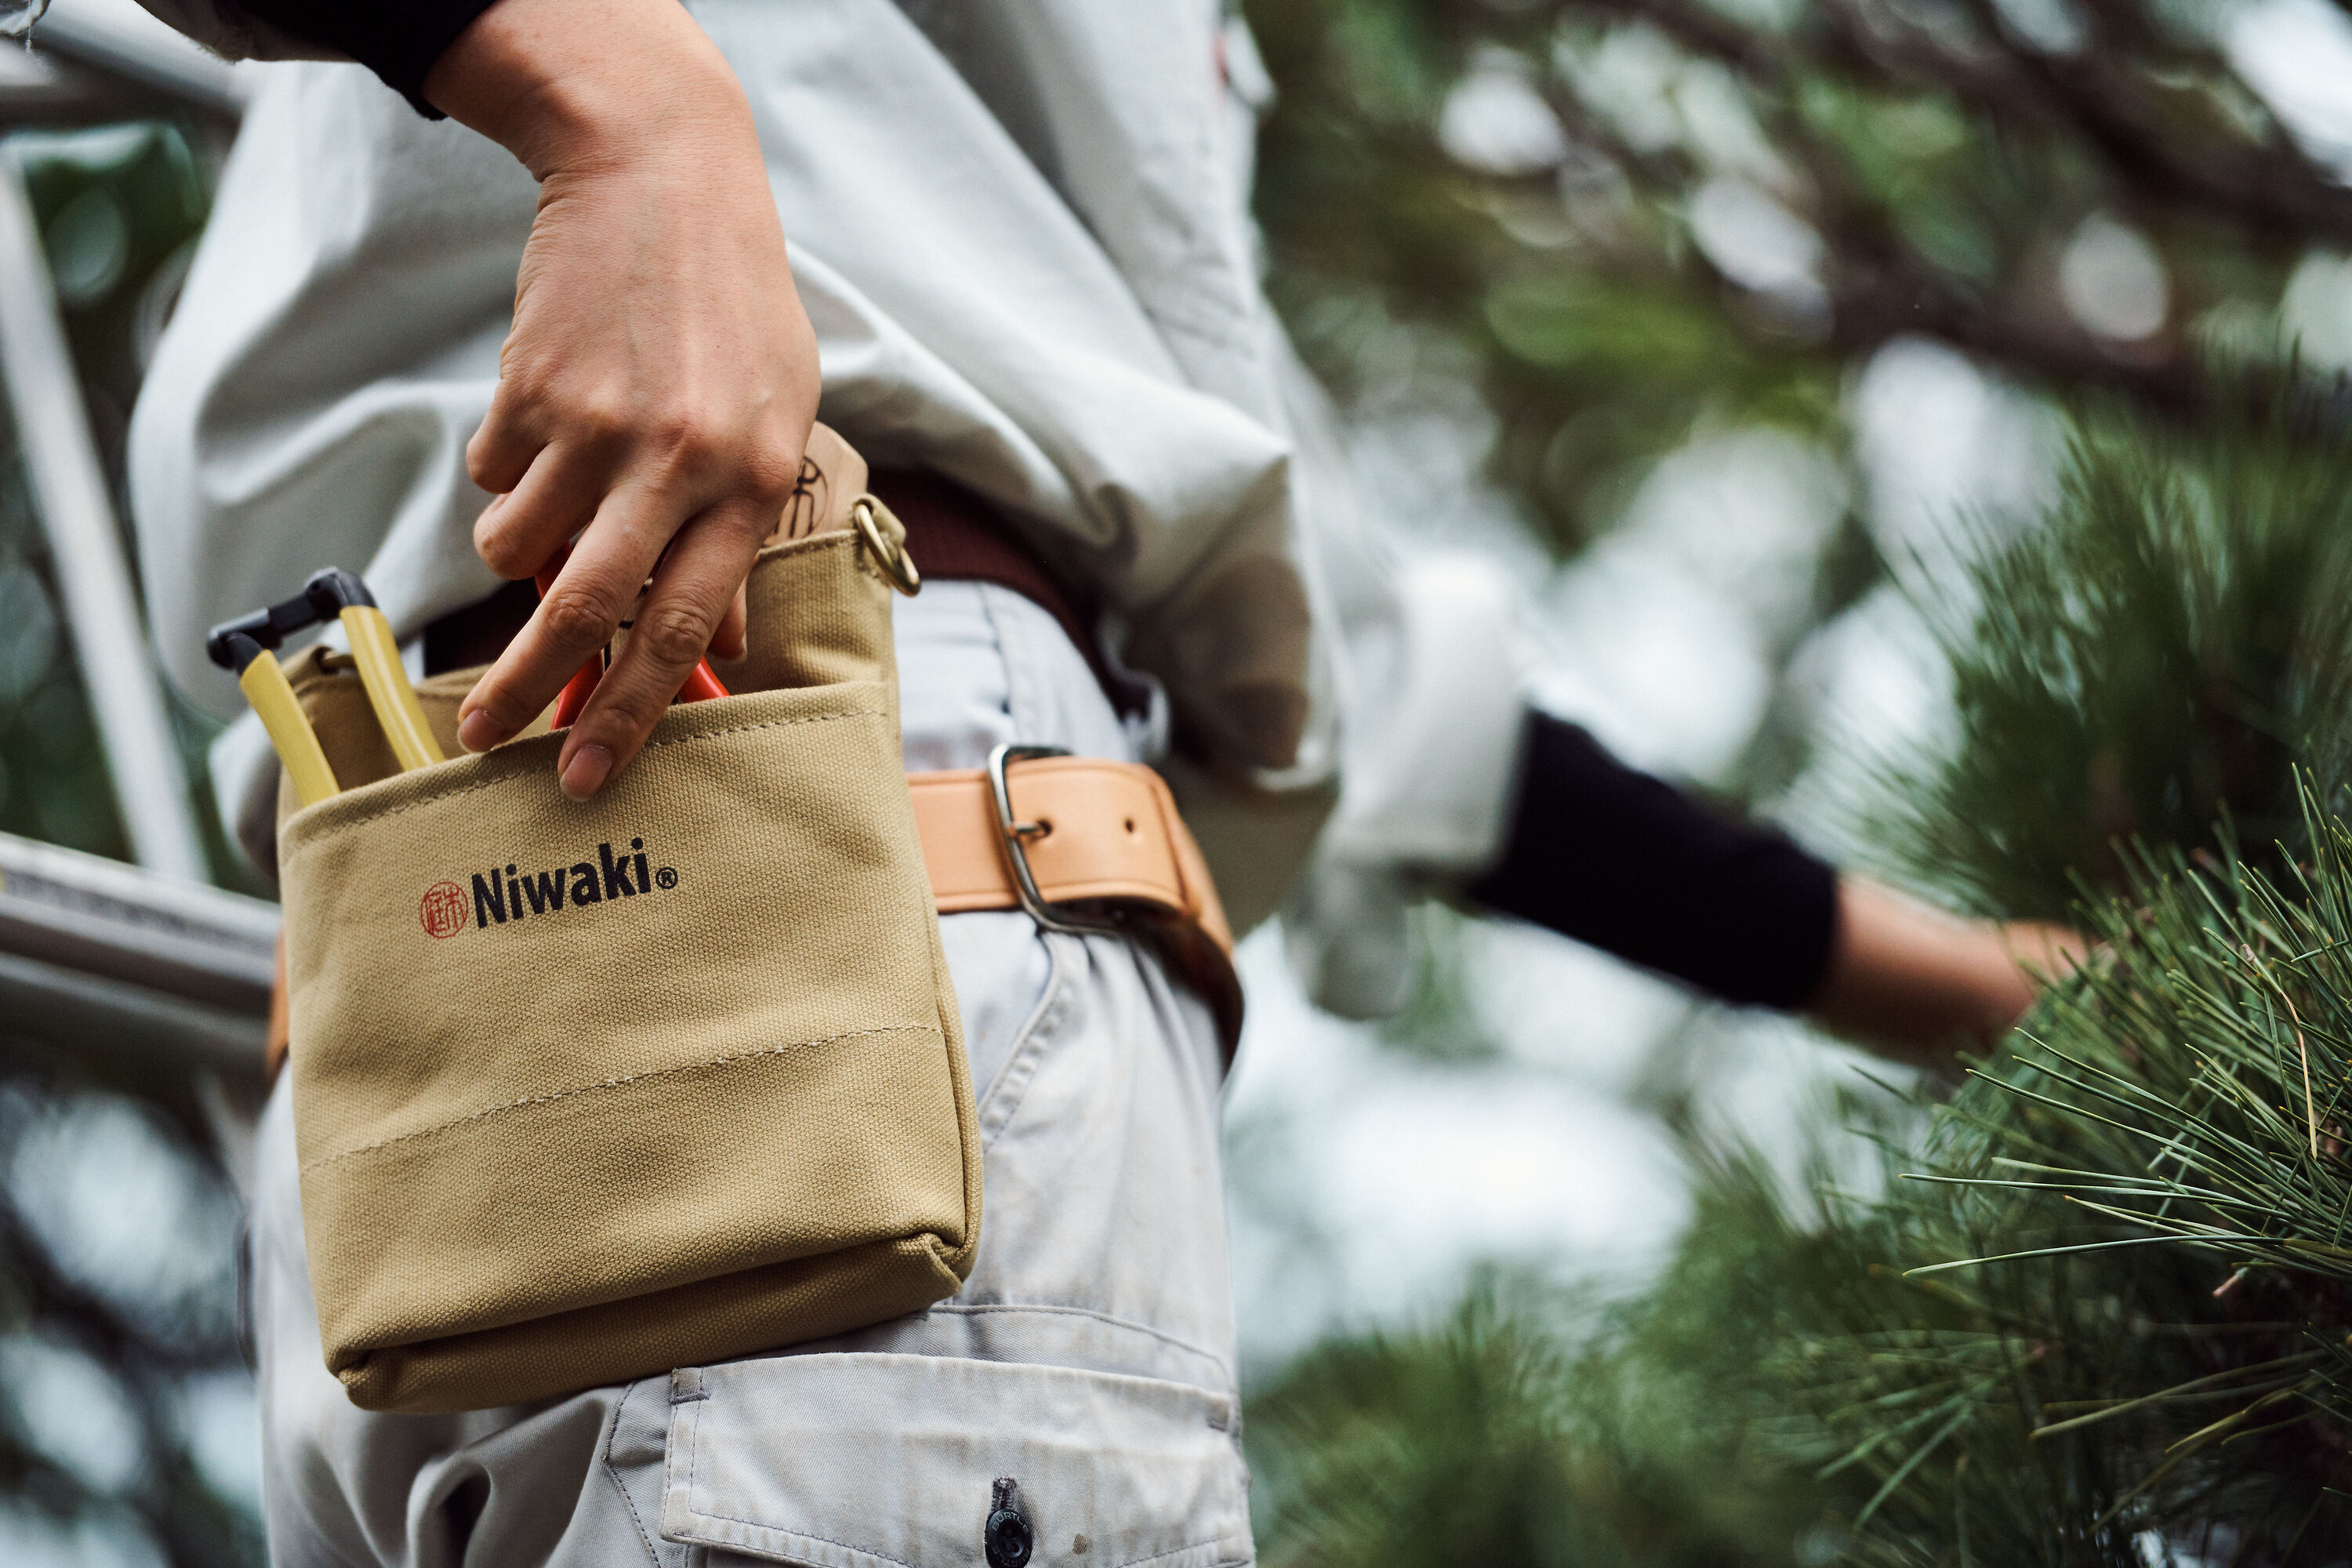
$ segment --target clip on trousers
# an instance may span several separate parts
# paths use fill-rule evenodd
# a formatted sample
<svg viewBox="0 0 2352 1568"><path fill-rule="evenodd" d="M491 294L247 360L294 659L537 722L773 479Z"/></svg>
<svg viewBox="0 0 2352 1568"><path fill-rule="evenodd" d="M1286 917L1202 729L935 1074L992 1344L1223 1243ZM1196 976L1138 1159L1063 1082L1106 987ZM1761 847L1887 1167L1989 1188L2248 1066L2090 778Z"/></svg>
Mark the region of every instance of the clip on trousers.
<svg viewBox="0 0 2352 1568"><path fill-rule="evenodd" d="M1228 1059L1237 1043L1242 1016L1242 991L1232 962L1233 938L1207 868L1162 778L1145 765L1063 755L1034 755L998 765L1009 795L1010 814L1000 809L988 769L922 773L908 777L926 868L939 913L1027 908L1050 929L1108 930L1144 942L1210 1005Z"/></svg>

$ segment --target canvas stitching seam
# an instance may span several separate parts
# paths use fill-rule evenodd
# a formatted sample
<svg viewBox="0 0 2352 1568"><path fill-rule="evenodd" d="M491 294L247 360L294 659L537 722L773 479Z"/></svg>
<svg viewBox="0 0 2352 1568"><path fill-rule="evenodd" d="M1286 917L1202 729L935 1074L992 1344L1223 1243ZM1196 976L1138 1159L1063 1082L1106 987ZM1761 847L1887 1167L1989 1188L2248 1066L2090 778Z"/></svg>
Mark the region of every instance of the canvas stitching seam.
<svg viewBox="0 0 2352 1568"><path fill-rule="evenodd" d="M771 729L862 717L887 717L881 710L843 710L826 713L738 725L704 733L647 742L643 750L679 745ZM513 781L505 777L485 780L415 801L382 808L340 824L330 831L338 833L488 789L499 787Z"/></svg>
<svg viewBox="0 0 2352 1568"><path fill-rule="evenodd" d="M300 1167L305 1173L411 1141L435 1135L467 1124L572 1097L626 1087L642 1081L809 1048L866 1036L885 1034L938 1035L940 1031L926 1025L873 1026L666 1068L648 1069L485 1108L430 1127L420 1129L323 1157Z"/></svg>
<svg viewBox="0 0 2352 1568"><path fill-rule="evenodd" d="M660 741L648 741L643 750L686 744L762 730L858 717L886 717L880 710L841 710L830 713L762 721Z"/></svg>

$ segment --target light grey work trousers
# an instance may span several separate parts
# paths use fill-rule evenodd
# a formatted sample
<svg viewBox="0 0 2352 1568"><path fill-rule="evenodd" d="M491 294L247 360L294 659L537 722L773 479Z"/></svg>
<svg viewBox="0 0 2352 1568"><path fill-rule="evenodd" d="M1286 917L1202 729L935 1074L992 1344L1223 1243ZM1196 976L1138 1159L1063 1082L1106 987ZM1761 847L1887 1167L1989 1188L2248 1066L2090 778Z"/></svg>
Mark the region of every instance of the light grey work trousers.
<svg viewBox="0 0 2352 1568"><path fill-rule="evenodd" d="M1040 1568L1201 1568L1252 1562L1216 1133L1221 1061L1207 1009L1168 982L1155 958L1117 939L1044 933L1023 912L961 914L942 921L945 949L965 1021L984 1152L984 1218L976 1267L963 1291L926 1312L776 1353L676 1372L543 1404L455 1415L384 1415L356 1410L324 1365L307 1269L288 1084L278 1084L262 1126L251 1245L267 1521L276 1564L594 1568L783 1562L841 1568L1013 1567L1021 1544ZM1025 598L990 584L937 582L896 611L908 768L977 767L993 744L1015 739L1130 760L1137 745L1056 622ZM1021 1524L983 1544L992 1514L1009 1507Z"/></svg>

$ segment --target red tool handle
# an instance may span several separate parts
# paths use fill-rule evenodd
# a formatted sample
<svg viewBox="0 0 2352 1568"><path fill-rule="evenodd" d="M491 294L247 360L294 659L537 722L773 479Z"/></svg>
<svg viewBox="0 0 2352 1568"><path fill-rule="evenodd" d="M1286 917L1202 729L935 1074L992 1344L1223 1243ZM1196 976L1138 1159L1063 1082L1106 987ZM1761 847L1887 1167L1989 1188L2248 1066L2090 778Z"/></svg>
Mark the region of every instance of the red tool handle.
<svg viewBox="0 0 2352 1568"><path fill-rule="evenodd" d="M557 700L551 728L561 730L573 724L600 681L605 663L601 653L587 659L564 686ZM704 658L690 670L673 700L678 703L705 700L730 695ZM568 545L562 548L535 575L535 584L541 598L545 598L571 552Z"/></svg>
<svg viewBox="0 0 2352 1568"><path fill-rule="evenodd" d="M719 679L705 657L688 673L674 700L677 702L692 702L730 696L730 691Z"/></svg>

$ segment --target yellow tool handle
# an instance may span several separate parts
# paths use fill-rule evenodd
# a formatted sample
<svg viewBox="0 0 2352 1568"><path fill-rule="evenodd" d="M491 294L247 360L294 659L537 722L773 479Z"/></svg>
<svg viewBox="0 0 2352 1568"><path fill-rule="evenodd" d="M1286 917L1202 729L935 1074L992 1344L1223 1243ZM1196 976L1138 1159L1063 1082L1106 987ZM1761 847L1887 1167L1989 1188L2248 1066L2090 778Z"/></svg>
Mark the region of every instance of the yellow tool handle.
<svg viewBox="0 0 2352 1568"><path fill-rule="evenodd" d="M403 772L446 761L403 663L387 618L373 605L346 605L339 616L348 633L353 658L381 728Z"/></svg>
<svg viewBox="0 0 2352 1568"><path fill-rule="evenodd" d="M318 740L278 659L265 649L238 675L238 684L264 726L304 805L310 805L337 795L340 786Z"/></svg>

